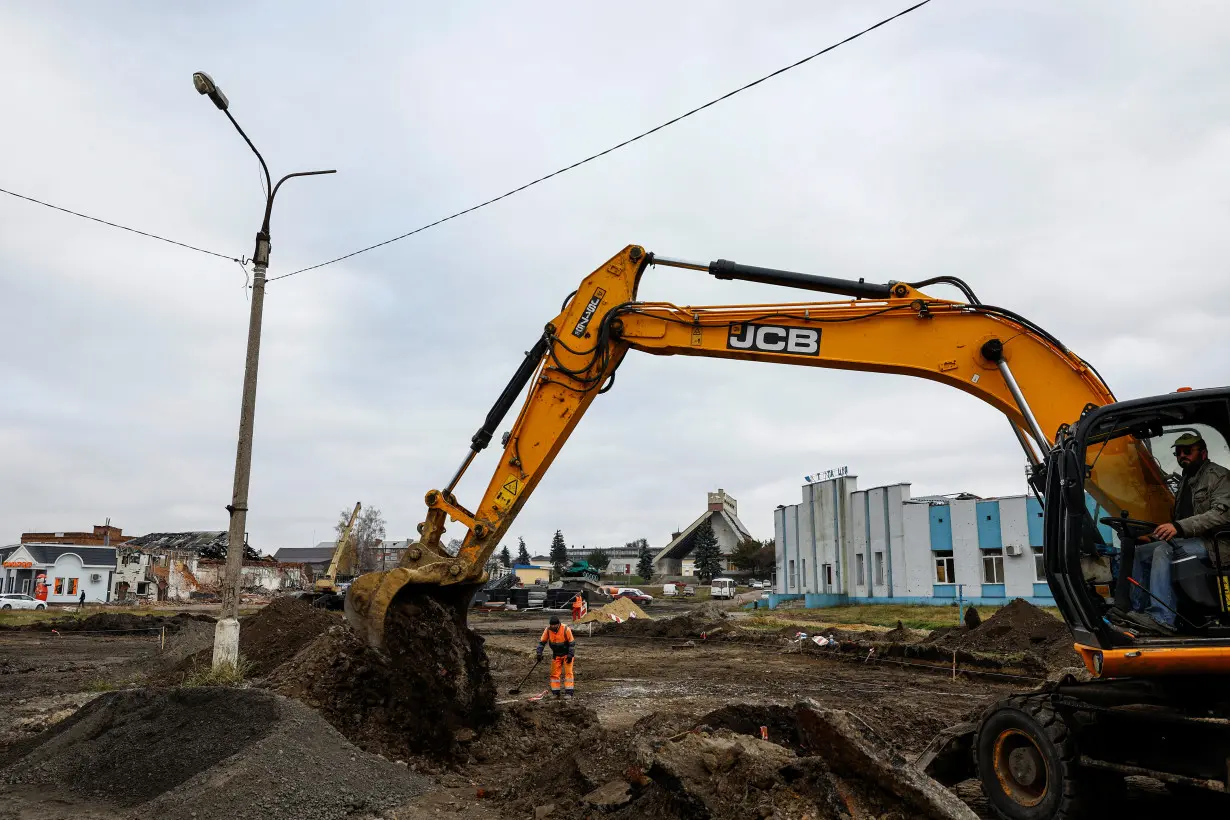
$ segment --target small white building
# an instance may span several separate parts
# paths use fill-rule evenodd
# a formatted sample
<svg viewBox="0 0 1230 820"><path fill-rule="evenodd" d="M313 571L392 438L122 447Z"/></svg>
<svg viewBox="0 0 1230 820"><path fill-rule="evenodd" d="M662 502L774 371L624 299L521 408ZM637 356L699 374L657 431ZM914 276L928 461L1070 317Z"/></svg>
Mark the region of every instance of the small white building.
<svg viewBox="0 0 1230 820"><path fill-rule="evenodd" d="M777 595L805 598L809 608L855 603L950 603L959 596L967 602L992 605L1020 597L1039 605L1054 605L1042 565L1042 507L1034 497L1023 495L983 499L968 493L912 498L908 482L859 491L856 476L845 475L803 484L800 504L778 506L774 514L777 561Z"/></svg>
<svg viewBox="0 0 1230 820"><path fill-rule="evenodd" d="M79 604L81 593L85 593L87 603L102 603L110 600L111 578L116 570L116 549L112 547L96 547L67 544L48 544L28 543L5 548L0 586L7 593L36 594L36 580L43 575L48 589L47 603Z"/></svg>

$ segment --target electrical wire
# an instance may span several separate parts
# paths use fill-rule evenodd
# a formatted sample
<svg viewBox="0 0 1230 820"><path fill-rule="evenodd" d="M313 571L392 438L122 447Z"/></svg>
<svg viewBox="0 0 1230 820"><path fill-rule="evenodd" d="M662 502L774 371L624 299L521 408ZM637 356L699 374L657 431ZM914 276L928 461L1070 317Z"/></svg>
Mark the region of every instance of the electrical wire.
<svg viewBox="0 0 1230 820"><path fill-rule="evenodd" d="M798 67L839 47L855 40L928 4L932 0L923 0L866 28L793 63L746 84L608 148L522 185L505 193L402 234L329 260L284 274L269 278L270 282L325 267L412 236L512 196L531 187L579 167L638 141L790 70Z"/></svg>
<svg viewBox="0 0 1230 820"><path fill-rule="evenodd" d="M1 193L71 215L108 226L171 244L201 253L243 264L239 258L205 249L136 229L91 216L4 189L0 188Z"/></svg>

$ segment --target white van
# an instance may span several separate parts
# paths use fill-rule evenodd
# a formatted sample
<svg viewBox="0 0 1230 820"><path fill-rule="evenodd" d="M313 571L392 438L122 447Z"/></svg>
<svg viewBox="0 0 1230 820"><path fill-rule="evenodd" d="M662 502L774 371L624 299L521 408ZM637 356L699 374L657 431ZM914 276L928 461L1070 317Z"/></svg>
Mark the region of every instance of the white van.
<svg viewBox="0 0 1230 820"><path fill-rule="evenodd" d="M735 595L736 585L735 580L728 578L713 578L711 582L711 598L716 599L733 599Z"/></svg>
<svg viewBox="0 0 1230 820"><path fill-rule="evenodd" d="M677 585L673 583L664 583L662 593L664 597L673 597L678 595Z"/></svg>

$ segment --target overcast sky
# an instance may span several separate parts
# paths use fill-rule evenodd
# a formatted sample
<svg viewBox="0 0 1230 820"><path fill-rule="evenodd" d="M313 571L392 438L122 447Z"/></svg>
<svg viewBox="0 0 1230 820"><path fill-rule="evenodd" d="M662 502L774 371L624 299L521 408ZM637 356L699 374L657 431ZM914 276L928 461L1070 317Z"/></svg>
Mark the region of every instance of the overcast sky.
<svg viewBox="0 0 1230 820"><path fill-rule="evenodd" d="M393 245L268 286L249 519L252 544L263 551L321 541L355 499L384 510L390 537L410 537L424 512L423 493L448 481L482 418L536 335L581 278L629 242L672 257L719 259L877 281L957 274L985 300L1030 316L1098 366L1120 398L1227 382L1225 306L1230 295L1230 5L1217 3L937 0L891 25L614 154L488 208ZM908 2L445 3L52 3L17 0L0 5L4 124L0 132L0 187L235 256L250 254L263 203L256 161L221 113L192 89L192 71L209 71L275 172L337 167L337 176L288 182L274 211L271 277L382 240L495 195L641 131L903 9ZM109 517L127 533L227 528L248 309L239 266L0 196L0 477L0 542L15 542L22 531L87 529ZM1002 417L966 394L912 378L630 354L615 389L595 403L510 531L541 552L558 527L572 545L608 546L645 536L656 547L702 512L707 491L725 487L753 535L772 537L772 508L798 502L803 474L847 464L863 487L908 480L915 495L961 491L990 495L1023 492L1023 461ZM797 293L660 267L644 277L641 298L687 304L797 301ZM493 447L457 493L471 507L495 466Z"/></svg>

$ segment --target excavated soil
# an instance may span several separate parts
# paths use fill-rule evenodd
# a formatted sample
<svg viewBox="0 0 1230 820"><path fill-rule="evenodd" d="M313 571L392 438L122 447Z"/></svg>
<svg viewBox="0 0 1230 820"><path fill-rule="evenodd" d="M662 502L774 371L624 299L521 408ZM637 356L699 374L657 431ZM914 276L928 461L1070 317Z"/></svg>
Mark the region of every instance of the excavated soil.
<svg viewBox="0 0 1230 820"><path fill-rule="evenodd" d="M1007 653L1027 653L1036 656L1048 667L1080 667L1084 664L1074 649L1071 634L1063 622L1022 599L1016 599L973 629L951 631L939 637L938 642L948 648L982 652Z"/></svg>
<svg viewBox="0 0 1230 820"><path fill-rule="evenodd" d="M481 637L461 624L455 611L427 593L401 594L390 609L385 630L386 652L372 649L347 628L339 625L320 635L268 677L266 687L304 702L316 709L345 736L364 749L400 758L421 752L446 760L460 757L465 739L495 719L495 688Z"/></svg>
<svg viewBox="0 0 1230 820"><path fill-rule="evenodd" d="M0 761L0 781L9 786L39 786L45 789L61 789L101 805L128 810L123 816L184 820L213 817L282 819L339 818L378 813L426 790L427 782L407 769L358 751L304 705L258 690L208 688L166 690L134 690L104 694L58 725L12 748Z"/></svg>
<svg viewBox="0 0 1230 820"><path fill-rule="evenodd" d="M591 816L595 808L613 818L712 818L718 820L752 817L803 818L891 817L973 817L962 805L931 780L915 774L900 775L893 767L906 767L876 738L847 714L816 710L814 704L760 707L740 704L713 711L697 720L670 713L649 714L627 730L604 730L593 710L569 704L519 702L502 712L496 724L473 744L472 756L486 764L478 788L503 811L488 810L489 816L535 816L535 810L552 805L551 816ZM888 761L877 769L863 758L869 752ZM760 727L765 726L770 740L761 740ZM542 761L526 772L526 761Z"/></svg>
<svg viewBox="0 0 1230 820"><path fill-rule="evenodd" d="M314 607L290 596L276 599L254 614L241 619L239 655L250 665L247 673L250 678L262 678L290 659L301 649L331 627L341 623L341 615ZM179 684L196 668L210 666L212 658L212 636L207 643L163 672L152 676L153 683Z"/></svg>
<svg viewBox="0 0 1230 820"><path fill-rule="evenodd" d="M595 634L679 639L695 638L726 626L728 616L720 606L711 602L706 603L686 613L665 619L653 620L634 619L619 623L598 624L595 628Z"/></svg>

